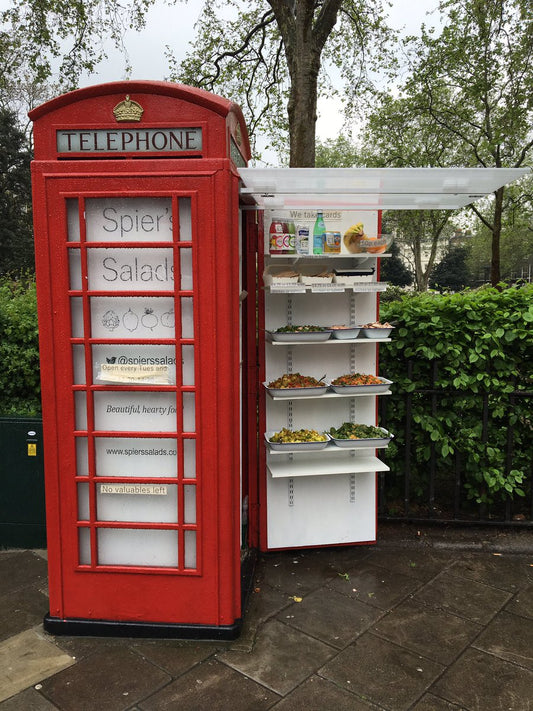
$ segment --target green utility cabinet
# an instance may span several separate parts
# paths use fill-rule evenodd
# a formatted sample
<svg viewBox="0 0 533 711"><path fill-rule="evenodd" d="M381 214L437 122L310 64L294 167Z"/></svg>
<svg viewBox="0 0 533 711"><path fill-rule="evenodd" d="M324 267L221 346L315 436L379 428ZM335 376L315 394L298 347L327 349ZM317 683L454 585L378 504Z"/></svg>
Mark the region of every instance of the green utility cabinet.
<svg viewBox="0 0 533 711"><path fill-rule="evenodd" d="M42 421L37 418L0 417L0 548L46 548L46 538Z"/></svg>

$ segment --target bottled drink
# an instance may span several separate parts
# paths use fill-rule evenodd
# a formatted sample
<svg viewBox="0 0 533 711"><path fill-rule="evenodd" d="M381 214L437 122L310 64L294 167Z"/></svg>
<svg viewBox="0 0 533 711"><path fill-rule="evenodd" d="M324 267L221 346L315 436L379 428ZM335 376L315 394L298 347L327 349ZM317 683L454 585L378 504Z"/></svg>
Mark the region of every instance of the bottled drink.
<svg viewBox="0 0 533 711"><path fill-rule="evenodd" d="M269 235L269 248L270 254L285 254L288 247L285 246L285 242L287 234L287 228L285 223L280 218L273 218L270 226Z"/></svg>
<svg viewBox="0 0 533 711"><path fill-rule="evenodd" d="M288 222L287 225L287 233L286 237L287 243L286 241L285 253L292 254L296 253L295 240L296 236L296 232L294 222Z"/></svg>
<svg viewBox="0 0 533 711"><path fill-rule="evenodd" d="M309 227L305 225L297 225L296 229L295 244L297 254L305 255L309 254Z"/></svg>
<svg viewBox="0 0 533 711"><path fill-rule="evenodd" d="M313 233L313 254L322 254L324 250L324 241L325 237L326 229L323 217L323 211L319 210L317 213L317 217L315 223Z"/></svg>

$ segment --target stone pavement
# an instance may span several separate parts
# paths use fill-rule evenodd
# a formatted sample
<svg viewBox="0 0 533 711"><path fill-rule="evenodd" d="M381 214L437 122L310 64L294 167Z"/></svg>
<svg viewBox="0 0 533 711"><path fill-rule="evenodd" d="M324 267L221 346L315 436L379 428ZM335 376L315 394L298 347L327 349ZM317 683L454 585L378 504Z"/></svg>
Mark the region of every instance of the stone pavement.
<svg viewBox="0 0 533 711"><path fill-rule="evenodd" d="M533 531L501 532L474 529L461 530L382 525L377 546L358 546L260 554L242 635L234 642L203 642L49 636L42 628L42 616L47 612L45 551L0 551L0 711L264 711L378 711L533 711Z"/></svg>

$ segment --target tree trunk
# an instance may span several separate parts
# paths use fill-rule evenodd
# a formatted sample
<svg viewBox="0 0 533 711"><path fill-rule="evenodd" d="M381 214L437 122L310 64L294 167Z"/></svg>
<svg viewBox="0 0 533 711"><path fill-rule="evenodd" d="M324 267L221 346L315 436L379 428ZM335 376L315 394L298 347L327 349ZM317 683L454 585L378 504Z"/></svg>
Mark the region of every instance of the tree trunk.
<svg viewBox="0 0 533 711"><path fill-rule="evenodd" d="M291 83L288 110L290 145L290 167L314 167L315 163L317 104L317 93L318 73L320 66L320 56L309 46L305 46L305 38L302 37L302 49L297 52L290 67Z"/></svg>
<svg viewBox="0 0 533 711"><path fill-rule="evenodd" d="M495 191L494 217L493 221L492 234L491 270L491 285L496 288L501 281L500 258L500 241L502 226L502 219L504 186Z"/></svg>
<svg viewBox="0 0 533 711"><path fill-rule="evenodd" d="M342 0L323 0L317 15L317 0L268 0L276 19L283 41L291 83L289 95L288 110L290 145L290 167L314 167L315 161L318 79L322 50L336 22L337 16Z"/></svg>

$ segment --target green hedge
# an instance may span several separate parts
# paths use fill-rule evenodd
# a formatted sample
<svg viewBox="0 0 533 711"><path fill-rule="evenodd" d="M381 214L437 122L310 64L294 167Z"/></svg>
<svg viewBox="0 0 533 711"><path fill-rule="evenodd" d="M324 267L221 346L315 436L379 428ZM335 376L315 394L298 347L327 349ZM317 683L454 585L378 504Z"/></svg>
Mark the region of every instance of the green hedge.
<svg viewBox="0 0 533 711"><path fill-rule="evenodd" d="M380 348L380 373L394 381L394 393L386 402L386 424L397 436L385 456L392 472L388 477L391 498L403 499L403 475L405 467L405 435L406 393L412 393L411 496L427 502L430 457L433 449L436 456L436 483L438 489L447 490L449 506L457 456L462 465L464 486L468 497L478 503L491 504L522 496L530 492L531 453L533 449L532 398L517 397L510 403L512 391L533 391L533 284L516 288L486 288L454 294L412 294L382 304L380 318L396 324L392 342ZM508 425L512 432L514 452L511 469L505 459ZM484 394L488 405L488 428L483 442L482 418ZM436 396L417 392L430 387L436 362ZM412 374L407 373L407 360L412 361Z"/></svg>
<svg viewBox="0 0 533 711"><path fill-rule="evenodd" d="M19 278L4 277L0 279L0 416L20 415L25 416L39 415L41 410L40 395L40 379L35 279L27 276Z"/></svg>

